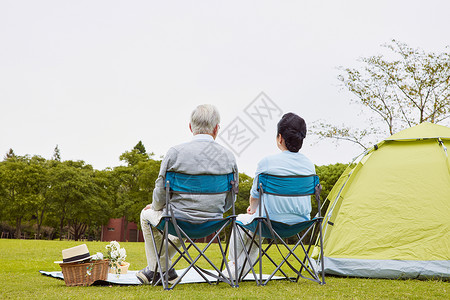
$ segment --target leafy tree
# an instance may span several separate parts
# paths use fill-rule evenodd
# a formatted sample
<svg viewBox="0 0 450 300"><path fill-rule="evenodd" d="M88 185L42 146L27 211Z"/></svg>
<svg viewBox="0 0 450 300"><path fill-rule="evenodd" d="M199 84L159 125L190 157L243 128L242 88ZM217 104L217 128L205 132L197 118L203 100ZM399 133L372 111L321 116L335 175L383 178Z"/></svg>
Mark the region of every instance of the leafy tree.
<svg viewBox="0 0 450 300"><path fill-rule="evenodd" d="M3 179L4 166L4 162L0 162L0 220L4 220L6 219L6 215L7 195L6 183Z"/></svg>
<svg viewBox="0 0 450 300"><path fill-rule="evenodd" d="M26 207L27 205L26 200L27 196L26 183L24 171L26 164L27 157L18 156L14 155L6 158L0 165L0 177L1 185L3 188L3 207L4 215L10 220L15 222L16 229L15 234L16 238L20 238L21 234L21 224L25 213L27 212Z"/></svg>
<svg viewBox="0 0 450 300"><path fill-rule="evenodd" d="M142 141L139 141L134 148L136 150L138 150L139 154L146 154L146 150L144 145L143 145Z"/></svg>
<svg viewBox="0 0 450 300"><path fill-rule="evenodd" d="M83 176L91 181L86 186L85 197L81 198L77 204L71 207L71 209L67 216L70 232L74 239L77 240L81 238L89 228L99 228L103 224L107 223L112 214L112 201L108 198L107 189L108 183L104 171L97 171L87 168L83 171L86 172Z"/></svg>
<svg viewBox="0 0 450 300"><path fill-rule="evenodd" d="M244 173L239 173L239 190L236 196L235 207L235 211L236 215L239 214L245 214L249 205L249 201L250 191L252 186L253 180L253 178L249 176ZM231 208L230 210L224 213L224 216L228 216L232 214Z"/></svg>
<svg viewBox="0 0 450 300"><path fill-rule="evenodd" d="M97 171L82 161L61 161L58 146L56 146L52 159L48 160L38 156L16 156L11 148L0 165L0 220L15 223L17 237L21 236L22 225L23 221L35 220L37 227L37 233L39 237L43 225L59 228L59 235L62 239L67 227L73 239L80 239L88 230L94 233L113 216L121 217L125 216L127 228L128 221L138 222L140 212L144 206L151 202L153 187L158 174L161 162L150 158L154 153L148 154L140 141L133 149L122 154L120 159L128 165L101 171Z"/></svg>
<svg viewBox="0 0 450 300"><path fill-rule="evenodd" d="M21 231L22 221L30 216L35 207L40 205L46 185L47 178L44 165L46 160L41 157L37 156L32 157L11 155L2 162L0 166L0 179L3 190L2 194L3 196L4 211L8 218L15 221L16 230L15 237L20 238L22 233ZM38 225L38 231L41 229Z"/></svg>
<svg viewBox="0 0 450 300"><path fill-rule="evenodd" d="M153 191L155 187L155 182L158 177L161 163L161 160L156 160L151 159L139 163L136 167L139 173L139 178L138 176L137 182L140 192L140 197L137 198L142 201L136 201L135 204L136 205L135 209L138 213L135 218L132 218L133 221L137 223L139 222L139 214L143 207L152 202L152 197Z"/></svg>
<svg viewBox="0 0 450 300"><path fill-rule="evenodd" d="M139 162L149 160L153 153L149 154L146 151L144 146L140 140L139 143L130 151L126 151L122 154L119 156L120 161L126 162L127 166L134 166L138 164Z"/></svg>
<svg viewBox="0 0 450 300"><path fill-rule="evenodd" d="M249 176L244 173L239 173L239 190L236 196L235 207L235 215L241 214L245 214L249 205L249 199L251 187L253 182L253 178ZM221 237L222 238L228 237L231 230L231 228L226 228ZM232 215L232 209L224 213L224 217Z"/></svg>
<svg viewBox="0 0 450 300"><path fill-rule="evenodd" d="M148 204L152 202L152 195L155 181L158 175L161 162L151 159L152 153L148 155L143 144L140 142L130 151L126 151L120 156L120 160L126 162L128 166L117 166L113 171L115 179L113 188L116 190L116 196L114 197L115 205L115 211L114 215L117 217L125 217L125 234L126 234L129 221L139 223L140 211ZM127 236L123 237L126 241Z"/></svg>
<svg viewBox="0 0 450 300"><path fill-rule="evenodd" d="M117 191L116 196L114 199L114 211L113 215L117 218L124 217L125 234L124 239L128 239L126 235L129 221L136 220L139 216L139 212L136 208L137 206L136 202L141 203L143 194L140 190L138 183L139 171L136 166L121 166L114 168L114 177L118 180L114 182L114 187ZM148 199L148 196L144 196L144 199ZM141 209L146 205L141 205Z"/></svg>
<svg viewBox="0 0 450 300"><path fill-rule="evenodd" d="M57 144L54 149L54 154L53 152L52 160L57 161L61 161L60 149L59 148Z"/></svg>
<svg viewBox="0 0 450 300"><path fill-rule="evenodd" d="M11 158L15 156L15 154L12 148L10 148L8 152L6 154L4 158L6 159Z"/></svg>
<svg viewBox="0 0 450 300"><path fill-rule="evenodd" d="M46 197L46 193L48 189L48 166L46 160L39 156L17 156L13 154L6 157L4 161L0 163L0 199L4 216L2 219L7 219L14 220L16 228L16 237L19 239L22 233L21 230L23 220L35 219L37 227L37 235L40 236L41 228L46 213L49 207Z"/></svg>
<svg viewBox="0 0 450 300"><path fill-rule="evenodd" d="M326 211L328 203L326 200L331 190L339 178L348 166L348 164L337 163L333 164L321 166L316 166L316 173L319 177L322 188L321 197L322 211L322 215ZM318 211L316 205L314 205L311 215L315 215Z"/></svg>
<svg viewBox="0 0 450 300"><path fill-rule="evenodd" d="M92 166L86 164L82 161L72 161L68 160L57 164L50 170L50 183L51 187L49 191L49 195L54 203L54 208L59 215L59 229L60 239L62 239L64 226L67 224L74 226L78 226L81 221L86 219L87 210L91 207L88 200L95 194L96 185L93 181L93 170Z"/></svg>
<svg viewBox="0 0 450 300"><path fill-rule="evenodd" d="M239 173L239 191L236 198L235 206L236 214L242 214L246 213L249 203L250 192L253 182L253 178L249 176L244 173Z"/></svg>
<svg viewBox="0 0 450 300"><path fill-rule="evenodd" d="M382 45L391 52L389 58L379 55L361 59L363 67L359 69L349 68L340 68L343 72L338 78L342 83L355 97L354 102L360 104L373 113L369 119L369 125L364 129L351 128L344 125L338 126L321 122L316 123L312 131L320 137L351 141L365 148L373 134L391 135L407 127L411 127L423 122L441 123L450 117L450 52L435 53L412 48L404 43L392 39L390 43Z"/></svg>
<svg viewBox="0 0 450 300"><path fill-rule="evenodd" d="M36 233L39 239L41 232L41 228L46 215L50 207L50 202L47 196L49 188L49 165L45 159L39 156L33 156L30 161L29 168L27 179L28 185L30 189L30 211L34 212L34 216L36 219L37 231Z"/></svg>

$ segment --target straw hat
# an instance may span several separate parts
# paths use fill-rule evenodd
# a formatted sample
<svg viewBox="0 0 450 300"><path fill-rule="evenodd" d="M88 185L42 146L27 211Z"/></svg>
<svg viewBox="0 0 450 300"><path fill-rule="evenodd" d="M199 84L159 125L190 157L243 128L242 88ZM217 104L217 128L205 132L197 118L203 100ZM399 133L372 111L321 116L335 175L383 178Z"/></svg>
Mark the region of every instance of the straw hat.
<svg viewBox="0 0 450 300"><path fill-rule="evenodd" d="M62 264L63 263L71 263L83 261L89 259L95 255L91 256L85 243L81 245L70 248L62 250L63 261L55 261L54 263Z"/></svg>

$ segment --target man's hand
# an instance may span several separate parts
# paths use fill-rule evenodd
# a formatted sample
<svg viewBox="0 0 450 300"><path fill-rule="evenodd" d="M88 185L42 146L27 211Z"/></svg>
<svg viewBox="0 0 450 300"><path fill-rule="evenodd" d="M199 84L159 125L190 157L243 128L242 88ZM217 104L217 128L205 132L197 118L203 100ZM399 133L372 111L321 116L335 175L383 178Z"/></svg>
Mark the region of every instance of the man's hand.
<svg viewBox="0 0 450 300"><path fill-rule="evenodd" d="M152 209L151 204L149 204L143 209L146 210L151 209L151 207Z"/></svg>

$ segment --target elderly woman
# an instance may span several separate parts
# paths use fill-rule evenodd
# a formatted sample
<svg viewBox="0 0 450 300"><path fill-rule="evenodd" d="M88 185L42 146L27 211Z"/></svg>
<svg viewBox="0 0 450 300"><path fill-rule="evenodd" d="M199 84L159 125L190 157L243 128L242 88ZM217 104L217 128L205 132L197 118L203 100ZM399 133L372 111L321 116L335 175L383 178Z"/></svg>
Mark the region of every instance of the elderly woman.
<svg viewBox="0 0 450 300"><path fill-rule="evenodd" d="M282 176L295 175L308 175L315 174L315 166L306 156L299 152L302 147L304 139L307 131L304 119L293 113L288 113L283 115L277 126L277 133L276 142L278 147L281 152L263 158L258 164L249 199L250 204L247 210L247 214L238 215L237 220L246 223L250 223L254 217L258 216L259 208L259 192L257 188L259 174L263 173ZM265 194L265 207L271 220L292 224L310 219L311 205L311 201L309 196L292 197L283 197ZM243 247L241 243L237 243L237 257L234 257L234 251L229 252L229 264L233 275L236 265L241 270L246 257L243 251L247 251ZM254 262L258 256L258 247L252 246L250 254L250 259ZM246 248L249 249L251 240L246 234L242 234ZM235 241L232 238L230 248L233 249ZM245 273L249 270L249 265L247 261ZM263 217L266 210L262 209Z"/></svg>

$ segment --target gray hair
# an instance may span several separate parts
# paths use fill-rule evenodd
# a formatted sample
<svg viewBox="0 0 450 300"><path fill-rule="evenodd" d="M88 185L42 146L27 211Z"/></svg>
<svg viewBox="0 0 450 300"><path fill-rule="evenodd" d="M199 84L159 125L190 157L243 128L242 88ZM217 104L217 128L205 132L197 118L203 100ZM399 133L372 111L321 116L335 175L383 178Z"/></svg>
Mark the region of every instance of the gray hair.
<svg viewBox="0 0 450 300"><path fill-rule="evenodd" d="M220 115L216 107L212 105L208 104L204 104L196 107L196 109L192 112L190 121L192 132L195 134L212 134L215 128L220 122Z"/></svg>

